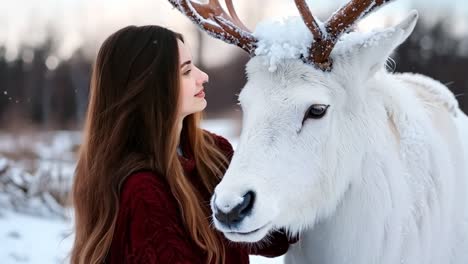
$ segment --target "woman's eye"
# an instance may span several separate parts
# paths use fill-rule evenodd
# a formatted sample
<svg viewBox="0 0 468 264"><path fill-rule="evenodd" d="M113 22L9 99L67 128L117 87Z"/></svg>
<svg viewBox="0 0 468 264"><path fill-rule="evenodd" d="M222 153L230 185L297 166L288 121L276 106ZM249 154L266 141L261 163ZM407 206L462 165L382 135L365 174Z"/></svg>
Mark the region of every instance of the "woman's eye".
<svg viewBox="0 0 468 264"><path fill-rule="evenodd" d="M329 108L329 105L319 104L314 104L308 109L306 115L304 119L312 118L313 119L319 119L323 117L326 113L328 108Z"/></svg>
<svg viewBox="0 0 468 264"><path fill-rule="evenodd" d="M187 70L186 73L185 71L183 75L189 75L191 72L191 70Z"/></svg>

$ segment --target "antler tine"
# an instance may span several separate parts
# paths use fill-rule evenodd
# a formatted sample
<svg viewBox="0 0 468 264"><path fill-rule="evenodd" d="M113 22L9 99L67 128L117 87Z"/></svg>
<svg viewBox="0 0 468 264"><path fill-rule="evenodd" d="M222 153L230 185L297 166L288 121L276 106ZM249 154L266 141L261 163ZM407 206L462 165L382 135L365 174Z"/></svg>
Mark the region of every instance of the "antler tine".
<svg viewBox="0 0 468 264"><path fill-rule="evenodd" d="M314 41L309 49L309 57L306 58L307 62L314 64L323 70L330 70L331 68L332 62L329 56L340 36L347 31L359 20L371 12L376 8L393 0L352 0L333 14L327 21L325 24L325 33L320 29L305 1L295 0L296 4L303 19L307 26L311 31L314 36Z"/></svg>
<svg viewBox="0 0 468 264"><path fill-rule="evenodd" d="M319 42L323 40L324 38L324 34L320 28L317 22L311 12L305 0L295 0L295 3L301 16L302 16L304 22L309 29L312 33L314 37L314 42Z"/></svg>
<svg viewBox="0 0 468 264"><path fill-rule="evenodd" d="M168 0L172 5L188 17L202 29L214 37L222 40L230 44L234 44L242 48L250 54L253 54L256 47L257 40L247 28L242 24L237 16L231 3L226 3L230 9L231 17L226 13L221 6L218 0L209 0L208 4L197 3L189 0Z"/></svg>
<svg viewBox="0 0 468 264"><path fill-rule="evenodd" d="M392 0L353 0L334 13L327 21L326 24L326 29L331 38L335 39L339 38L341 34L345 33L351 26L371 12L377 7L379 7Z"/></svg>
<svg viewBox="0 0 468 264"><path fill-rule="evenodd" d="M237 14L233 5L232 0L225 0L226 5L231 16L236 24L237 24L243 29L248 32L250 32L250 31L242 22L239 18Z"/></svg>

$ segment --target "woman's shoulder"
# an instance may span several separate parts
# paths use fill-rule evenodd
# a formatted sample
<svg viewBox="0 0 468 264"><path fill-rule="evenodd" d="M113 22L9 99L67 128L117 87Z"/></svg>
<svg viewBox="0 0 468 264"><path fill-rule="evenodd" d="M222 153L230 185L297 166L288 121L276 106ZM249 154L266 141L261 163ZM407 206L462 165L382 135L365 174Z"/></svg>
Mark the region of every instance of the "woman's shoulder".
<svg viewBox="0 0 468 264"><path fill-rule="evenodd" d="M173 203L170 188L161 175L151 171L142 171L133 173L126 178L121 187L120 193L121 197L121 205L131 208L133 204L134 205L143 201L147 202L149 201L166 206Z"/></svg>
<svg viewBox="0 0 468 264"><path fill-rule="evenodd" d="M147 170L149 171L141 171L135 172L126 177L126 178L123 183L122 188L122 193L126 190L146 188L150 186L156 187L164 184L163 178L158 173L151 171Z"/></svg>

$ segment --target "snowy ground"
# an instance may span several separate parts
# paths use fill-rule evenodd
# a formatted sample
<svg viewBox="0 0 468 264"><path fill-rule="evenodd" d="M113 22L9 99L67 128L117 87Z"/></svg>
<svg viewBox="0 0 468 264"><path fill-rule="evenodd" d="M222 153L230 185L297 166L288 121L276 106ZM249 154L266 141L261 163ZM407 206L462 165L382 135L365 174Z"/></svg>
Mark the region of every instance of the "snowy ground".
<svg viewBox="0 0 468 264"><path fill-rule="evenodd" d="M0 259L3 264L29 263L34 264L44 264L67 263L66 258L72 244L72 238L70 235L72 231L72 226L70 221L59 219L52 219L41 217L36 217L23 214L2 211L2 215L0 219Z"/></svg>
<svg viewBox="0 0 468 264"><path fill-rule="evenodd" d="M43 264L68 263L68 255L73 241L71 216L72 212L65 212L69 219L53 216L28 214L15 212L10 208L2 207L0 202L0 264L16 264L20 263L37 264ZM37 138L33 144L24 138L12 144L13 135L0 135L0 152L18 148L18 143L22 146L32 146L33 151L41 161L34 168L42 172L47 168L54 174L71 176L74 165L69 163L73 157L71 149L75 144L78 136L76 132L61 132ZM228 120L205 121L203 127L213 132L228 138L235 148L237 144L236 124ZM251 256L251 264L277 264L282 263L282 257L271 259L255 256ZM54 160L58 160L59 157L61 161L58 165ZM47 142L41 142L47 137ZM22 166L21 161L16 164Z"/></svg>

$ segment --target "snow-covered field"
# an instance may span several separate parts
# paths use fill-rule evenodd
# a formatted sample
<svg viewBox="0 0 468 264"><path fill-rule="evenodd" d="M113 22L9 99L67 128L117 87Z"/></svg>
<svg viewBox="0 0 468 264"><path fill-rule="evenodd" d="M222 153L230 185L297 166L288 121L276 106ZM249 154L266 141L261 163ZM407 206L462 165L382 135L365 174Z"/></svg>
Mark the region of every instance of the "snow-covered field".
<svg viewBox="0 0 468 264"><path fill-rule="evenodd" d="M0 219L0 257L1 263L9 264L18 263L45 264L50 263L67 263L66 257L72 245L72 239L71 235L72 229L71 221L56 218L54 219L27 215L9 211L5 212L3 210Z"/></svg>
<svg viewBox="0 0 468 264"><path fill-rule="evenodd" d="M32 264L43 264L68 263L68 255L72 245L73 237L72 210L65 210L60 216L43 197L33 193L24 194L20 192L16 195L21 199L30 198L32 202L16 203L16 206L8 206L10 195L0 188L0 264L9 264L25 263ZM59 131L61 132L42 134L37 137L19 137L11 135L0 135L0 153L11 152L16 149L27 148L38 161L31 165L29 161L19 160L12 162L8 167L14 167L14 182L24 183L24 178L43 176L45 172L50 172L48 178L52 184L57 181L67 186L70 182L74 167L73 149L79 141L79 133L73 132ZM211 120L203 122L203 127L213 132L228 138L235 148L237 142L237 127L234 122L227 120ZM255 256L251 256L251 264L277 264L282 263L282 257L271 259ZM2 176L2 164L0 155L0 180ZM24 209L16 208L19 206L28 207ZM20 173L21 169L24 169L25 173ZM44 206L41 201L46 201Z"/></svg>

